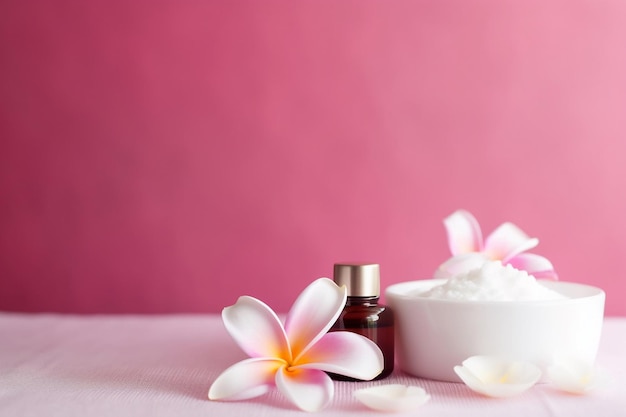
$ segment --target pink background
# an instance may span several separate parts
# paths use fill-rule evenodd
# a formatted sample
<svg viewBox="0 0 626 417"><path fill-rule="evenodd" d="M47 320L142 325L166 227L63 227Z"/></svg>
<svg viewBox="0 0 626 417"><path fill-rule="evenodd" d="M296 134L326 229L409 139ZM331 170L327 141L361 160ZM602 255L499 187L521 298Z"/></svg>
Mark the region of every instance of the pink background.
<svg viewBox="0 0 626 417"><path fill-rule="evenodd" d="M626 315L624 265L626 254L626 4L622 1L574 1L438 0L406 2L360 1L6 1L0 2L0 310L94 312L217 312L243 294L255 295L282 312L312 279L331 274L333 261L369 260L381 263L384 285L428 277L449 254L441 219L460 207L474 212L486 233L508 219L542 241L535 252L550 258L563 280L594 284L606 290L608 315Z"/></svg>

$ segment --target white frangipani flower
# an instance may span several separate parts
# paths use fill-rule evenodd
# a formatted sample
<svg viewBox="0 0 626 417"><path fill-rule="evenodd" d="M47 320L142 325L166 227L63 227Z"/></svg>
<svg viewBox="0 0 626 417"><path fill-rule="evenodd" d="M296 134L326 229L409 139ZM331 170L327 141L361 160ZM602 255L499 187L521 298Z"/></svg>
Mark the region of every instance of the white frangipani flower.
<svg viewBox="0 0 626 417"><path fill-rule="evenodd" d="M306 411L317 411L326 406L334 396L334 385L326 371L362 380L374 379L383 369L383 356L379 347L369 339L351 332L341 331L327 333L338 317L346 302L346 288L337 286L334 282L326 278L320 278L308 286L298 297L287 316L284 325L273 311L260 300L246 296L240 297L235 305L223 309L222 316L226 328L237 343L250 357L229 367L213 382L208 395L210 400L242 400L260 396L275 386L298 407Z"/></svg>
<svg viewBox="0 0 626 417"><path fill-rule="evenodd" d="M502 224L483 240L482 232L479 223L472 214L464 210L458 210L443 220L448 237L448 242L452 257L439 266L435 273L435 278L446 279L482 266L487 261L500 260L504 265L511 264L515 269L523 270L537 278L546 278L557 279L558 277L550 261L542 256L526 252L539 244L538 238L531 238L515 225L508 222Z"/></svg>

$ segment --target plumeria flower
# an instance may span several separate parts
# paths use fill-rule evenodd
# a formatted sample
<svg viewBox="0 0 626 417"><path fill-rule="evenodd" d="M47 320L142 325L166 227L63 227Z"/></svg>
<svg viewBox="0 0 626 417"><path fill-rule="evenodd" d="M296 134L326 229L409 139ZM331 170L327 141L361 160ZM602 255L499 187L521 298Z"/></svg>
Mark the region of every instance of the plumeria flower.
<svg viewBox="0 0 626 417"><path fill-rule="evenodd" d="M588 393L595 389L602 387L608 383L608 376L602 371L597 369L591 364L577 360L571 359L563 359L549 367L547 371L549 380L555 388L572 394L576 394L580 395Z"/></svg>
<svg viewBox="0 0 626 417"><path fill-rule="evenodd" d="M468 387L474 391L489 397L508 397L522 393L538 382L541 376L541 370L536 366L528 362L510 361L496 357L488 356L473 356L463 361L462 366L455 366L454 371Z"/></svg>
<svg viewBox="0 0 626 417"><path fill-rule="evenodd" d="M512 223L506 222L499 226L483 241L482 233L479 224L472 214L464 210L458 210L443 221L447 232L449 248L453 256L443 263L435 273L435 278L450 278L459 274L481 267L486 261L499 260L504 264L509 264L517 269L526 271L536 278L558 278L550 261L542 256L525 252L537 246L540 241L536 238L530 238L522 230Z"/></svg>
<svg viewBox="0 0 626 417"><path fill-rule="evenodd" d="M326 278L320 278L308 286L299 296L288 313L284 325L273 311L260 300L246 296L240 297L235 304L223 310L222 317L226 328L239 346L251 357L229 367L213 382L208 394L210 400L242 400L260 396L275 386L298 407L306 411L318 411L330 402L334 394L334 384L325 371L363 380L371 380L383 370L383 356L379 347L369 339L351 332L341 331L327 333L345 306L347 294L345 286L339 287L332 281Z"/></svg>
<svg viewBox="0 0 626 417"><path fill-rule="evenodd" d="M423 388L415 386L408 386L400 384L386 384L357 390L353 392L353 396L367 407L375 410L389 412L404 412L414 410L427 402L431 398Z"/></svg>

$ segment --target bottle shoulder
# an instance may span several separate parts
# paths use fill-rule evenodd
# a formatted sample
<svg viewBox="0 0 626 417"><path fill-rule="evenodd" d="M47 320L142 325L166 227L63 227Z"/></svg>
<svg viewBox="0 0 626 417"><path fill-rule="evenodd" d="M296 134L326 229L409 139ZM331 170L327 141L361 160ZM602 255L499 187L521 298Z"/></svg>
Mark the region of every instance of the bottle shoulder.
<svg viewBox="0 0 626 417"><path fill-rule="evenodd" d="M347 305L341 313L338 320L346 323L351 322L375 323L380 326L386 326L393 325L394 319L392 310L387 306L380 304L374 304L364 305L355 304L351 305Z"/></svg>

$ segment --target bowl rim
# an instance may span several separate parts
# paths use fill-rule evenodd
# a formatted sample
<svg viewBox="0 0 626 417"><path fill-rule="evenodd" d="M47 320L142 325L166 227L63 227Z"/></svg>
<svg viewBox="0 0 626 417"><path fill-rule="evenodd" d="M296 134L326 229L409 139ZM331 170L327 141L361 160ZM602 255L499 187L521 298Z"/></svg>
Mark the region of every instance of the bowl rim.
<svg viewBox="0 0 626 417"><path fill-rule="evenodd" d="M558 305L579 302L600 297L605 298L606 296L605 291L598 287L586 284L567 281L536 280L541 284L555 291L559 292L557 287L577 287L590 293L588 295L576 296L566 296L566 298L549 300L474 300L445 299L422 297L414 295L403 294L397 290L403 287L411 287L423 285L429 285L428 289L440 283L445 283L447 279L428 279L415 280L399 282L388 286L385 290L385 298L389 303L389 300L405 301L418 300L429 303L457 305L468 305L475 306L479 305L500 306L505 306L509 307L513 306L544 305Z"/></svg>

